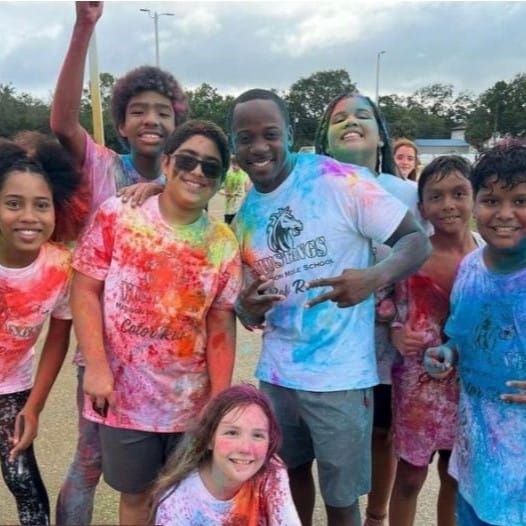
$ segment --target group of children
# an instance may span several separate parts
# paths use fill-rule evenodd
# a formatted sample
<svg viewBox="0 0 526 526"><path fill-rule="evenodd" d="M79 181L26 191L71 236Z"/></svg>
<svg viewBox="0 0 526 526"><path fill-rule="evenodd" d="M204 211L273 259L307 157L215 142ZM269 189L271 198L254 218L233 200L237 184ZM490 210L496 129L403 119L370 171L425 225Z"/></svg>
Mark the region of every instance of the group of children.
<svg viewBox="0 0 526 526"><path fill-rule="evenodd" d="M0 458L4 480L16 499L21 524L49 524L50 506L33 451L39 415L67 352L72 317L77 338L79 437L75 456L57 499L56 524L91 524L95 489L101 474L120 494L120 524L233 524L289 526L312 524L314 497L312 464L315 459L329 526L360 524L358 497L369 491L365 525L413 525L417 498L436 452L441 483L436 515L438 524L519 526L526 523L526 477L521 468L526 446L526 303L526 145L511 140L483 154L473 169L461 157L445 156L430 162L415 183L416 153L397 173L387 128L374 102L357 92L345 93L328 103L316 136L316 155L292 153L289 114L281 98L267 90L249 90L233 101L227 126L234 155L253 185L230 227L209 217L203 210L224 181L232 153L223 130L206 121L187 121L188 106L182 89L172 76L152 66L139 68L118 79L111 102L115 124L130 153L123 156L95 143L78 121L87 46L102 11L102 2L77 2L77 18L54 98L50 124L60 142L32 133L0 143L0 264L2 355L0 371ZM263 345L256 374L261 386L231 386L235 344L235 311L246 328L263 328ZM34 345L48 317L49 323L34 382L32 378ZM395 151L409 156L409 142L396 144ZM73 256L63 243L77 240Z"/></svg>

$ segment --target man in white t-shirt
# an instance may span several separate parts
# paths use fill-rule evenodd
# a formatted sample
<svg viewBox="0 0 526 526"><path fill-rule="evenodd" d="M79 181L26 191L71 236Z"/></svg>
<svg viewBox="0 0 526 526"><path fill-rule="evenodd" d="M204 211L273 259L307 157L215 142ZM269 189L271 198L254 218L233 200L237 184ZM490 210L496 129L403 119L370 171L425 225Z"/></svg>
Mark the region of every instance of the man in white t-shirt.
<svg viewBox="0 0 526 526"><path fill-rule="evenodd" d="M378 383L374 347L374 311L373 292L416 271L429 255L429 242L407 207L380 187L368 170L340 163L330 158L311 154L297 155L290 152L291 137L288 111L283 101L274 93L264 90L250 90L237 97L230 110L229 127L238 163L248 174L253 184L232 225L240 243L244 267L245 287L238 300L235 310L246 327L264 327L262 351L256 373L262 388L272 398L284 436L281 454L288 467L293 496L303 525L311 524L314 502L314 486L311 469L313 460L317 460L321 492L325 503L329 525L359 525L358 497L368 492L370 484L370 445L372 420L371 387ZM392 253L380 263L372 266L371 240L393 246Z"/></svg>

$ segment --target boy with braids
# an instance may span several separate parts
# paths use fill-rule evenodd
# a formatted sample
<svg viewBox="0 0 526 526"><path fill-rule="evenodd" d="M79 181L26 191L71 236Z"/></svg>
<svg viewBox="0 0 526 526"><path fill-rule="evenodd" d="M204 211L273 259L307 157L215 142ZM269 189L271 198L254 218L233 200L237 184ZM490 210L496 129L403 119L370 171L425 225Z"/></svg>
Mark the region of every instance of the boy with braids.
<svg viewBox="0 0 526 526"><path fill-rule="evenodd" d="M103 2L76 2L77 15L69 48L58 79L50 117L51 128L61 143L74 157L82 168L84 181L91 193L90 214L94 212L101 203L124 188L138 183L155 182L159 185L144 185L132 199L132 203L140 204L146 199L148 191L159 192L165 180L161 170L161 157L166 140L176 127L186 120L188 111L186 98L179 84L173 76L155 67L143 66L131 71L117 81L114 87L111 104L114 123L123 142L130 150L130 154L120 155L110 149L96 143L79 122L79 115L85 65L89 42L103 10ZM76 352L75 362L78 366L78 383L77 400L79 411L79 438L74 459L58 497L56 521L58 525L73 524L87 525L91 523L95 490L101 474L101 457L98 424L84 419L81 413L83 400L82 385L84 366L80 353Z"/></svg>

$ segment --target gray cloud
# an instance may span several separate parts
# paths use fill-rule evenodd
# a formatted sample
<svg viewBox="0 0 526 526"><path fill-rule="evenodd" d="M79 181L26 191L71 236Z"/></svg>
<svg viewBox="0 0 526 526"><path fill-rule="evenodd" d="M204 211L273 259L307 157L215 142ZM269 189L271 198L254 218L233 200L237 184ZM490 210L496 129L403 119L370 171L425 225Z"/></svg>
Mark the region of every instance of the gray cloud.
<svg viewBox="0 0 526 526"><path fill-rule="evenodd" d="M526 42L523 36L523 26L526 19L526 4L518 2L443 2L343 1L317 2L106 2L104 14L97 27L99 70L118 75L136 66L154 61L154 22L138 9L145 7L158 12L173 12L176 16L159 18L161 66L169 70L187 87L194 87L205 81L225 93L235 93L252 86L286 89L296 80L321 70L345 68L362 91L372 94L375 86L376 55L381 49L386 51L381 60L381 93L408 93L433 82L452 83L457 91L468 90L478 93L490 87L498 80L509 80L525 70ZM2 2L0 65L0 82L13 84L16 89L45 97L52 92L69 40L75 16L73 2Z"/></svg>

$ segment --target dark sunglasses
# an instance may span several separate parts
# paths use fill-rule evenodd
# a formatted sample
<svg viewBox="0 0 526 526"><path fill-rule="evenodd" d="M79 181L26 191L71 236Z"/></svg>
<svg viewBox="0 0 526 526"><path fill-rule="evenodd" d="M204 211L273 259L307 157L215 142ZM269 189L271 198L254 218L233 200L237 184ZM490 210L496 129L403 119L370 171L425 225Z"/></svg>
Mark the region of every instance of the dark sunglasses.
<svg viewBox="0 0 526 526"><path fill-rule="evenodd" d="M189 171L194 170L199 163L202 171L207 178L214 179L220 178L223 173L223 169L221 165L214 161L200 160L193 156L186 154L180 153L171 155L175 160L175 167L180 170Z"/></svg>

